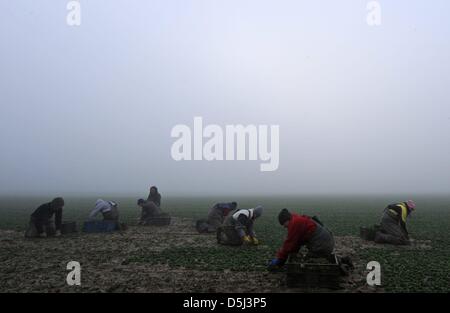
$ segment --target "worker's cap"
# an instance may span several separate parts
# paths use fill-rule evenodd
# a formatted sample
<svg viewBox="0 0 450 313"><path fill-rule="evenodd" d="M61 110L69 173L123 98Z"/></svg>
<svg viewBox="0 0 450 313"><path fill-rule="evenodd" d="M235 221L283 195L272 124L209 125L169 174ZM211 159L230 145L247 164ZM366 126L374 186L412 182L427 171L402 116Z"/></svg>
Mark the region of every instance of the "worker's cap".
<svg viewBox="0 0 450 313"><path fill-rule="evenodd" d="M291 217L291 213L288 211L289 210L285 208L281 210L278 216L278 218L280 225L284 225L284 223L290 220L292 216Z"/></svg>
<svg viewBox="0 0 450 313"><path fill-rule="evenodd" d="M415 210L416 206L415 202L412 200L408 200L407 203L408 208L412 211Z"/></svg>
<svg viewBox="0 0 450 313"><path fill-rule="evenodd" d="M253 211L253 217L256 218L260 217L262 215L263 211L263 207L260 205L259 205L252 209Z"/></svg>

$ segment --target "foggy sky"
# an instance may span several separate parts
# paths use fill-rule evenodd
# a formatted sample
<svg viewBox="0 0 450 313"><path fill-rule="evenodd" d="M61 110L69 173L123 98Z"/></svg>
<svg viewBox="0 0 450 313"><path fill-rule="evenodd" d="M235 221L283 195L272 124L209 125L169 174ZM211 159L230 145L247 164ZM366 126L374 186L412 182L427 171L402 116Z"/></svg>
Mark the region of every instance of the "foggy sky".
<svg viewBox="0 0 450 313"><path fill-rule="evenodd" d="M13 0L0 3L0 194L105 193L144 194L150 185L157 185L164 195L193 194L222 194L374 193L448 193L450 186L450 4L446 1L381 1L382 25L370 28L366 22L366 1L163 0L159 1L81 0L81 26L69 27L66 23L66 0ZM280 125L280 163L277 172L259 172L260 161L174 161L169 153L175 139L170 136L171 129L179 123L192 127L194 116L202 116L204 124Z"/></svg>

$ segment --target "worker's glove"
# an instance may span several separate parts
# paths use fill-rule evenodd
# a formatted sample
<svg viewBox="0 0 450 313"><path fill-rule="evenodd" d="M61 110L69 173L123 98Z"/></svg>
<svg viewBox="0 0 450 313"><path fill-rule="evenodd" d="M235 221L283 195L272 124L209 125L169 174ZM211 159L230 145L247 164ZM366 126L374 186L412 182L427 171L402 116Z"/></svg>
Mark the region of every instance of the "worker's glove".
<svg viewBox="0 0 450 313"><path fill-rule="evenodd" d="M48 237L47 236L45 232L43 232L38 235L38 236L42 238Z"/></svg>
<svg viewBox="0 0 450 313"><path fill-rule="evenodd" d="M251 238L247 235L245 235L242 239L244 244L251 244L252 242Z"/></svg>
<svg viewBox="0 0 450 313"><path fill-rule="evenodd" d="M271 260L270 259L268 266L268 271L275 272L280 271L282 268L284 264L284 261L276 258Z"/></svg>
<svg viewBox="0 0 450 313"><path fill-rule="evenodd" d="M58 237L62 236L61 235L61 231L59 230L58 230L55 232L55 236Z"/></svg>
<svg viewBox="0 0 450 313"><path fill-rule="evenodd" d="M252 243L255 245L259 245L259 241L256 237L252 237Z"/></svg>
<svg viewBox="0 0 450 313"><path fill-rule="evenodd" d="M269 266L282 266L282 262L283 264L282 260L275 258L276 259L272 259L269 264Z"/></svg>

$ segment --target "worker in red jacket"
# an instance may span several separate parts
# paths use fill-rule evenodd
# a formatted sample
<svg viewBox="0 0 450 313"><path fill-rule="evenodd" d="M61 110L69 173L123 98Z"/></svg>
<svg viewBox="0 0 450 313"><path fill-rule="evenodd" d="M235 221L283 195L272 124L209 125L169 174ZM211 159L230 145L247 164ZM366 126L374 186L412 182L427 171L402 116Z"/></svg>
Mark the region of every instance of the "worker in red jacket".
<svg viewBox="0 0 450 313"><path fill-rule="evenodd" d="M328 257L334 251L334 239L332 233L322 225L319 221L308 216L291 213L286 209L283 209L279 214L278 218L280 224L288 229L288 234L281 248L278 252L276 258L271 261L269 265L270 267L279 266L283 266L287 259L289 254L298 252L302 246L306 246L308 250L308 257Z"/></svg>

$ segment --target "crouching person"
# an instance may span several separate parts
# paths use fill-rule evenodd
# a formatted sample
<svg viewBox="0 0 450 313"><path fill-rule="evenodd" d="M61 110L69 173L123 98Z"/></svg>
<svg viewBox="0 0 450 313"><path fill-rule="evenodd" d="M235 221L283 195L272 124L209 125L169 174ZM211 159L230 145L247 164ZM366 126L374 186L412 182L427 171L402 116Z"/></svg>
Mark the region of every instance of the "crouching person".
<svg viewBox="0 0 450 313"><path fill-rule="evenodd" d="M59 197L52 200L51 202L43 204L40 206L31 214L29 226L25 233L25 237L31 238L36 237L61 236L62 213L64 205L64 199ZM53 223L52 219L55 215L54 221Z"/></svg>
<svg viewBox="0 0 450 313"><path fill-rule="evenodd" d="M375 243L385 243L397 245L406 245L410 244L409 235L406 227L406 223L407 219L410 215L415 209L416 205L412 200L408 200L410 201L390 205L385 208L381 221L380 228L375 235Z"/></svg>
<svg viewBox="0 0 450 313"><path fill-rule="evenodd" d="M154 201L146 201L143 199L139 199L137 203L137 205L141 207L141 216L138 224L141 225L149 225L150 220L153 218L160 216L162 212L159 206L156 205Z"/></svg>
<svg viewBox="0 0 450 313"><path fill-rule="evenodd" d="M269 270L275 269L284 265L290 253L297 253L304 246L308 248L307 258L329 258L333 252L335 244L334 238L331 232L320 223L317 219L307 216L294 213L290 213L287 209L283 209L279 214L278 218L281 225L287 228L288 233L283 245L277 254L276 258L271 261L269 265Z"/></svg>
<svg viewBox="0 0 450 313"><path fill-rule="evenodd" d="M100 199L98 199L95 204L95 206L92 210L89 216L89 220L94 220L96 216L100 213L102 214L104 222L105 221L112 221L116 223L118 226L119 219L118 204L112 201L107 201Z"/></svg>
<svg viewBox="0 0 450 313"><path fill-rule="evenodd" d="M235 201L230 203L216 203L209 211L207 219L201 219L196 222L196 228L198 232L203 233L212 233L217 232L217 230L223 223L226 217L229 213L237 208L237 204Z"/></svg>
<svg viewBox="0 0 450 313"><path fill-rule="evenodd" d="M254 231L254 221L263 214L263 206L257 206L256 208L246 209L236 209L230 212L226 218L222 226L217 229L217 240L219 244L239 246L243 244L249 244L258 245L259 242Z"/></svg>
<svg viewBox="0 0 450 313"><path fill-rule="evenodd" d="M147 200L149 202L153 202L154 205L158 207L161 207L161 195L159 192L157 187L156 186L152 186L150 189L150 191Z"/></svg>

